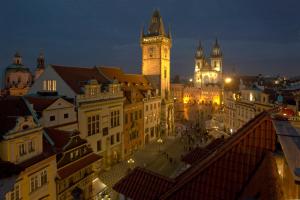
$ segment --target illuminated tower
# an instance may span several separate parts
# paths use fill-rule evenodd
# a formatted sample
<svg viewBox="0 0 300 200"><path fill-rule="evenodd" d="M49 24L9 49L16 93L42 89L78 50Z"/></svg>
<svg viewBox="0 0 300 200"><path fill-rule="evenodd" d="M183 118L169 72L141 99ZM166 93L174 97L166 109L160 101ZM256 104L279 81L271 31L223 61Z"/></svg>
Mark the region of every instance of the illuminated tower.
<svg viewBox="0 0 300 200"><path fill-rule="evenodd" d="M142 74L146 76L153 86L158 89L161 97L161 129L160 134L168 136L172 135L174 132L174 103L170 93L170 51L172 44L172 40L170 30L166 34L162 18L158 10L154 10L148 29L146 33L142 30L141 34L140 43L142 50Z"/></svg>
<svg viewBox="0 0 300 200"><path fill-rule="evenodd" d="M142 50L142 74L147 76L156 87L160 89L160 94L162 98L168 98L170 94L170 51L172 43L171 38L170 31L166 34L162 18L158 10L155 10L152 16L148 29L148 30L145 34L143 29L141 35L141 39L140 43Z"/></svg>
<svg viewBox="0 0 300 200"><path fill-rule="evenodd" d="M203 47L202 46L200 41L195 54L195 64L194 81L194 86L198 88L202 87L201 86L202 80L201 74L201 71L203 68L205 64L205 59Z"/></svg>
<svg viewBox="0 0 300 200"><path fill-rule="evenodd" d="M213 70L220 72L222 72L222 62L223 58L222 57L222 53L220 47L218 43L218 41L216 38L211 54L211 59L210 57L211 62L211 66Z"/></svg>

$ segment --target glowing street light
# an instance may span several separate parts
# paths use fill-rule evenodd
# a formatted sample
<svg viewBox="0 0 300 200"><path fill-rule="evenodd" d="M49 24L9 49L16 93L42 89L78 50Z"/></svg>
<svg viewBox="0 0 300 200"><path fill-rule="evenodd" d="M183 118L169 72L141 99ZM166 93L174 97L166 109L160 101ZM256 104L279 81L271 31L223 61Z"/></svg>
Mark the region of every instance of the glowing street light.
<svg viewBox="0 0 300 200"><path fill-rule="evenodd" d="M226 84L228 84L232 82L232 78L230 77L226 77L224 81L225 81Z"/></svg>
<svg viewBox="0 0 300 200"><path fill-rule="evenodd" d="M192 82L194 80L191 78L190 77L189 82Z"/></svg>
<svg viewBox="0 0 300 200"><path fill-rule="evenodd" d="M157 141L159 146L159 153L160 151L160 146L163 142L163 141L160 137Z"/></svg>
<svg viewBox="0 0 300 200"><path fill-rule="evenodd" d="M132 167L135 162L133 158L131 158L127 160L127 162L129 165L130 169L132 169Z"/></svg>

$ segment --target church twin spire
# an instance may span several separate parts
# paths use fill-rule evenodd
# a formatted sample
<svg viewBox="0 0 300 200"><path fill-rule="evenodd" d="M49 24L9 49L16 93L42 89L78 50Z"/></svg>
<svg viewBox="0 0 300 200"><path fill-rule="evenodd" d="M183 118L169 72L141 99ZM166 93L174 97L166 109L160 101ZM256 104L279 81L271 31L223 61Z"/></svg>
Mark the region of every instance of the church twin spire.
<svg viewBox="0 0 300 200"><path fill-rule="evenodd" d="M213 58L218 57L222 57L222 54L220 46L218 42L217 37L216 39L211 52L211 57ZM200 40L199 39L199 44L196 50L195 58L198 59L205 59L204 49L203 48Z"/></svg>

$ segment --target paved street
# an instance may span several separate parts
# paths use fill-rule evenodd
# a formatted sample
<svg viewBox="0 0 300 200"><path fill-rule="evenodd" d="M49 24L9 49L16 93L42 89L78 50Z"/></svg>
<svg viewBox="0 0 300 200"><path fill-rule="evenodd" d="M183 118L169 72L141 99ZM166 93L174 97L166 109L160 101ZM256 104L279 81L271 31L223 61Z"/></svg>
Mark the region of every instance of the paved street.
<svg viewBox="0 0 300 200"><path fill-rule="evenodd" d="M157 141L147 145L144 149L134 152L133 158L135 162L132 167L138 166L145 167L155 172L169 177L173 177L179 171L184 167L184 163L180 162L180 156L184 152L183 148L183 144L180 142L180 138L171 138L165 140L163 144L158 145ZM117 197L115 192L111 188L115 183L119 181L122 177L126 175L127 171L130 167L126 160L115 165L108 171L101 173L100 178L102 182L108 186L108 191L111 195L111 199L116 199ZM173 160L170 163L170 157Z"/></svg>

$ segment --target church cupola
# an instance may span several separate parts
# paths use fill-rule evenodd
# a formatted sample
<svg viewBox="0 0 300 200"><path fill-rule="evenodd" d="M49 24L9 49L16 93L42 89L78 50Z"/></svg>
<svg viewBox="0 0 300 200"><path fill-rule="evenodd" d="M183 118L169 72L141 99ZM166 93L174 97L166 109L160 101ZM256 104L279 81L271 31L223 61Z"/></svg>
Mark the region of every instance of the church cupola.
<svg viewBox="0 0 300 200"><path fill-rule="evenodd" d="M214 45L211 53L211 57L222 57L222 53L220 47L220 46L217 39L216 38L215 43Z"/></svg>
<svg viewBox="0 0 300 200"><path fill-rule="evenodd" d="M196 51L195 58L198 59L204 59L204 51L201 43L199 40L199 44Z"/></svg>
<svg viewBox="0 0 300 200"><path fill-rule="evenodd" d="M13 64L18 65L22 65L22 56L18 53L20 52L16 52L13 59Z"/></svg>

